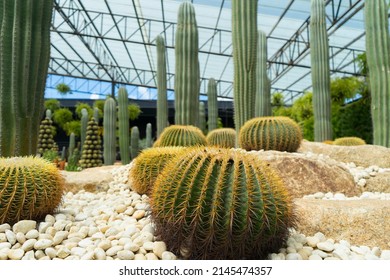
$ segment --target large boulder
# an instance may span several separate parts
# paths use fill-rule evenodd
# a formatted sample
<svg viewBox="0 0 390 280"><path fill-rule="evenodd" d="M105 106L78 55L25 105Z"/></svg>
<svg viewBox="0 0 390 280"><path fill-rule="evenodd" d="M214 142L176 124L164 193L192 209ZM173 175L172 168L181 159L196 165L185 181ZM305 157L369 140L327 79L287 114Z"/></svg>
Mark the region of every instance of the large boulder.
<svg viewBox="0 0 390 280"><path fill-rule="evenodd" d="M109 183L113 181L113 177L111 173L112 169L118 167L116 164L111 166L105 166L85 169L79 172L75 172L61 171L65 180L65 191L75 193L81 190L84 190L90 192L95 192L106 191L109 187Z"/></svg>
<svg viewBox="0 0 390 280"><path fill-rule="evenodd" d="M342 146L332 145L321 143L316 142L302 141L298 152L303 153L307 153L309 152L317 154L321 154L326 155L335 160L346 163L353 162L359 166L367 167L375 165L384 168L390 167L390 149L382 146L372 145L346 146Z"/></svg>
<svg viewBox="0 0 390 280"><path fill-rule="evenodd" d="M297 224L296 229L307 236L312 235L320 231L326 236L335 240L346 240L355 245L364 245L372 247L378 246L382 249L390 249L390 200L328 200L306 199L296 199L295 204L297 216Z"/></svg>
<svg viewBox="0 0 390 280"><path fill-rule="evenodd" d="M354 196L361 193L361 189L356 186L353 176L344 166L333 160L328 158L315 156L311 157L302 154L273 151L252 151L251 153L255 155L265 162L269 164L269 166L277 171L284 182L290 193L293 198L300 198L305 195L321 192L325 193L330 192L334 193L339 192L343 193L347 196Z"/></svg>
<svg viewBox="0 0 390 280"><path fill-rule="evenodd" d="M373 192L390 193L390 171L386 171L388 172L378 173L374 176L370 176L370 178L366 180L366 184L364 188L364 191Z"/></svg>

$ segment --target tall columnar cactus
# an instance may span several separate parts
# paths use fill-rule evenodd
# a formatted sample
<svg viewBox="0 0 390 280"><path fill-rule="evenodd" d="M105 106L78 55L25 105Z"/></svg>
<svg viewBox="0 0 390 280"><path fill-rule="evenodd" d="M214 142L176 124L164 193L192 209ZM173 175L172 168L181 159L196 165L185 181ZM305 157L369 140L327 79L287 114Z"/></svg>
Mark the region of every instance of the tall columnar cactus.
<svg viewBox="0 0 390 280"><path fill-rule="evenodd" d="M310 47L312 72L311 70L313 93L314 128L314 135L315 141L320 142L333 139L332 136L331 111L330 79L329 56L329 47L326 24L325 1L321 0L311 0L310 33Z"/></svg>
<svg viewBox="0 0 390 280"><path fill-rule="evenodd" d="M47 109L46 112L46 118L50 119L51 121L52 117L52 111L49 109Z"/></svg>
<svg viewBox="0 0 390 280"><path fill-rule="evenodd" d="M188 126L176 125L172 125L167 127L160 136L154 144L154 147L180 146L186 147L193 146L203 146L208 144L206 138L202 132L198 127L187 125Z"/></svg>
<svg viewBox="0 0 390 280"><path fill-rule="evenodd" d="M257 8L258 0L248 0L244 1L240 0L232 0L232 26L233 48L234 76L234 88L233 92L234 96L234 118L236 131L238 135L240 129L245 122L254 117L256 84L256 74L257 40Z"/></svg>
<svg viewBox="0 0 390 280"><path fill-rule="evenodd" d="M72 155L75 148L76 141L75 140L75 134L72 132L69 137L69 142L68 153L68 157L69 159Z"/></svg>
<svg viewBox="0 0 390 280"><path fill-rule="evenodd" d="M99 114L100 116L99 108L95 107L93 109L93 117L95 120L98 125L99 123Z"/></svg>
<svg viewBox="0 0 390 280"><path fill-rule="evenodd" d="M157 117L156 121L157 127L157 138L167 125L168 121L168 110L167 89L167 85L166 62L166 51L164 39L161 35L156 36L157 58Z"/></svg>
<svg viewBox="0 0 390 280"><path fill-rule="evenodd" d="M98 126L94 118L90 118L92 119L88 122L87 131L87 135L84 143L84 147L82 153L81 158L79 162L81 168L85 168L98 167L102 165L101 139L98 133Z"/></svg>
<svg viewBox="0 0 390 280"><path fill-rule="evenodd" d="M51 150L54 146L53 131L52 120L47 117L45 119L41 121L39 132L38 143L38 154L43 155L46 151Z"/></svg>
<svg viewBox="0 0 390 280"><path fill-rule="evenodd" d="M240 147L247 150L272 150L294 152L298 149L302 140L302 133L299 125L291 119L287 117L278 116L276 117L262 117L254 118L246 122L240 131L239 136Z"/></svg>
<svg viewBox="0 0 390 280"><path fill-rule="evenodd" d="M199 101L200 77L198 55L198 32L194 7L190 2L184 2L179 6L177 26L175 41L175 110L175 124L180 125L197 125L199 109L198 110Z"/></svg>
<svg viewBox="0 0 390 280"><path fill-rule="evenodd" d="M199 115L198 126L204 134L207 134L206 124L206 120L205 103L203 102L199 102Z"/></svg>
<svg viewBox="0 0 390 280"><path fill-rule="evenodd" d="M167 164L162 172L157 178L151 194L151 203L152 217L156 225L156 232L167 245L168 249L184 258L193 259L253 259L266 258L269 253L277 251L284 243L289 233L288 228L292 226L294 222L292 203L286 189L278 175L255 156L240 150L236 150L209 148L191 148Z"/></svg>
<svg viewBox="0 0 390 280"><path fill-rule="evenodd" d="M104 106L103 128L103 132L104 152L103 150L104 158L104 165L114 165L116 158L116 103L114 99L110 97L106 99Z"/></svg>
<svg viewBox="0 0 390 280"><path fill-rule="evenodd" d="M43 218L48 214L52 214L59 204L60 204L64 189L64 180L58 169L51 163L41 158L29 157L13 157L11 158L0 158L0 224L6 223L13 224L20 220L31 219L38 220Z"/></svg>
<svg viewBox="0 0 390 280"><path fill-rule="evenodd" d="M267 73L267 40L266 35L263 31L259 30L258 33L257 58L257 85L255 105L255 117L269 116L273 115L272 114L271 105L270 86L270 82Z"/></svg>
<svg viewBox="0 0 390 280"><path fill-rule="evenodd" d="M126 88L120 88L118 92L118 112L119 134L119 146L122 165L127 165L130 161L130 155L129 151L130 139L129 122L128 101L128 94Z"/></svg>
<svg viewBox="0 0 390 280"><path fill-rule="evenodd" d="M136 158L140 151L139 144L140 137L139 134L139 130L137 126L134 126L131 130L131 158L134 159Z"/></svg>
<svg viewBox="0 0 390 280"><path fill-rule="evenodd" d="M147 123L146 128L146 147L148 148L152 147L153 143L152 136L152 125L151 123Z"/></svg>
<svg viewBox="0 0 390 280"><path fill-rule="evenodd" d="M36 153L40 121L44 110L44 94L50 54L50 28L53 6L53 0L22 1L24 0L2 0L0 12L0 156L29 155Z"/></svg>
<svg viewBox="0 0 390 280"><path fill-rule="evenodd" d="M390 129L389 125L390 121L390 45L388 19L388 8L387 1L383 0L365 0L365 19L366 41L366 46L367 62L370 74L371 102L371 110L373 126L373 144L390 147Z"/></svg>
<svg viewBox="0 0 390 280"><path fill-rule="evenodd" d="M81 137L81 148L83 149L85 139L86 139L87 126L88 124L89 118L87 109L83 108L81 111L81 127L80 131Z"/></svg>
<svg viewBox="0 0 390 280"><path fill-rule="evenodd" d="M217 85L214 78L210 78L208 82L208 93L207 91L208 99L208 130L209 132L217 128L218 126L218 110L217 89Z"/></svg>

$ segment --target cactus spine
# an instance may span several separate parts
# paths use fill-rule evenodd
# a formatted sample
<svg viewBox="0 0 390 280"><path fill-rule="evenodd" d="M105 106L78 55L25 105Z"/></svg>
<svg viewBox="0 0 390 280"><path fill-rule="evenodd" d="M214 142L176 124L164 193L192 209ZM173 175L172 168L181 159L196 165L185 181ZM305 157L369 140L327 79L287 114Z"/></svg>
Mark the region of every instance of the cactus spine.
<svg viewBox="0 0 390 280"><path fill-rule="evenodd" d="M267 75L267 40L266 35L263 31L259 30L258 33L257 66L257 86L255 106L255 117L269 116L273 115L272 114L271 106L270 87L270 83L269 79Z"/></svg>
<svg viewBox="0 0 390 280"><path fill-rule="evenodd" d="M175 124L180 125L197 125L199 109L199 100L200 78L198 55L198 33L194 7L190 2L184 2L179 6L177 27L175 41Z"/></svg>
<svg viewBox="0 0 390 280"><path fill-rule="evenodd" d="M0 66L0 156L27 155L36 154L40 121L43 113L44 91L48 68L50 52L50 29L53 1L49 0L28 1L16 0L3 0L1 2L0 17Z"/></svg>
<svg viewBox="0 0 390 280"><path fill-rule="evenodd" d="M151 195L152 217L156 225L156 233L167 245L167 249L176 254L184 253L181 257L191 259L258 259L266 258L269 253L278 250L286 240L289 233L289 228L294 224L294 218L291 198L278 175L253 155L239 150L204 148L190 148L168 163L156 180Z"/></svg>
<svg viewBox="0 0 390 280"><path fill-rule="evenodd" d="M206 119L205 106L204 102L199 102L199 115L198 126L204 134L207 134L206 123Z"/></svg>
<svg viewBox="0 0 390 280"><path fill-rule="evenodd" d="M120 88L118 92L118 112L119 134L119 146L122 165L127 165L130 161L129 147L130 141L129 136L129 124L128 101L128 94L126 88Z"/></svg>
<svg viewBox="0 0 390 280"><path fill-rule="evenodd" d="M236 131L238 136L240 129L245 122L254 117L256 84L256 67L257 45L257 8L258 0L248 0L244 1L240 0L232 0L232 26L233 48L234 76L234 118Z"/></svg>
<svg viewBox="0 0 390 280"><path fill-rule="evenodd" d="M325 2L322 0L311 0L311 7L310 30L310 46L312 71L311 71L313 90L314 131L314 135L315 141L320 142L333 139L332 136L331 111L330 79L329 58L329 46L326 25Z"/></svg>
<svg viewBox="0 0 390 280"><path fill-rule="evenodd" d="M214 78L210 78L208 82L208 93L207 91L208 99L208 130L209 132L217 128L218 126L218 109L217 90L217 86Z"/></svg>
<svg viewBox="0 0 390 280"><path fill-rule="evenodd" d="M147 123L146 128L146 147L148 148L152 147L153 143L152 136L152 127L151 123Z"/></svg>
<svg viewBox="0 0 390 280"><path fill-rule="evenodd" d="M166 51L164 39L161 35L156 37L157 57L157 122L156 120L157 126L157 138L167 125L168 121L168 104L167 95L166 60Z"/></svg>
<svg viewBox="0 0 390 280"><path fill-rule="evenodd" d="M106 99L104 106L103 128L103 132L104 152L103 150L104 158L104 165L114 165L116 158L116 101L110 97Z"/></svg>
<svg viewBox="0 0 390 280"><path fill-rule="evenodd" d="M136 158L139 153L140 149L139 148L139 130L137 126L134 126L131 131L131 155L132 159Z"/></svg>
<svg viewBox="0 0 390 280"><path fill-rule="evenodd" d="M390 130L389 126L390 120L390 45L388 21L388 8L387 1L383 0L365 0L365 18L366 40L366 44L367 62L370 73L371 103L371 111L373 127L373 144L390 147Z"/></svg>

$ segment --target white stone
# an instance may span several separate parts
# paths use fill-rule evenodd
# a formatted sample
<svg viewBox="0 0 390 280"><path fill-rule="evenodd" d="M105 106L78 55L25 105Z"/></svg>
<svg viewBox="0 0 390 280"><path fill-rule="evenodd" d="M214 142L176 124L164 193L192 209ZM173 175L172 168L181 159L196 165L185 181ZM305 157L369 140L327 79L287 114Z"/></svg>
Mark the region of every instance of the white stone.
<svg viewBox="0 0 390 280"><path fill-rule="evenodd" d="M94 243L90 238L86 238L82 240L78 243L78 247L79 246L83 248L87 248L89 246L93 245Z"/></svg>
<svg viewBox="0 0 390 280"><path fill-rule="evenodd" d="M5 224L0 224L0 233L5 233L6 230L10 230L11 228L11 226L7 223L3 223Z"/></svg>
<svg viewBox="0 0 390 280"><path fill-rule="evenodd" d="M74 247L70 250L72 255L75 255L81 257L88 251L84 248L78 247Z"/></svg>
<svg viewBox="0 0 390 280"><path fill-rule="evenodd" d="M144 217L145 215L145 210L137 210L133 213L132 217L138 220Z"/></svg>
<svg viewBox="0 0 390 280"><path fill-rule="evenodd" d="M334 257L328 257L324 258L324 260L340 260L340 258Z"/></svg>
<svg viewBox="0 0 390 280"><path fill-rule="evenodd" d="M329 252L333 251L335 247L333 246L335 245L328 241L324 241L326 242L321 242L317 243L317 248L324 251Z"/></svg>
<svg viewBox="0 0 390 280"><path fill-rule="evenodd" d="M312 255L318 255L323 258L328 257L328 254L326 252L316 249L314 251L313 249Z"/></svg>
<svg viewBox="0 0 390 280"><path fill-rule="evenodd" d="M158 260L158 257L153 253L148 253L145 255L146 259L147 260Z"/></svg>
<svg viewBox="0 0 390 280"><path fill-rule="evenodd" d="M343 250L341 249L337 249L333 251L333 256L334 256L342 260L348 260L349 258L348 254Z"/></svg>
<svg viewBox="0 0 390 280"><path fill-rule="evenodd" d="M23 251L25 250L19 249L10 249L7 254L9 259L14 260L18 260L22 259L23 256L25 252Z"/></svg>
<svg viewBox="0 0 390 280"><path fill-rule="evenodd" d="M68 248L64 247L61 247L59 250L58 248L57 255L60 259L64 259L70 255L71 253L71 252Z"/></svg>
<svg viewBox="0 0 390 280"><path fill-rule="evenodd" d="M76 221L83 221L87 219L89 217L84 213L80 213L76 215L75 220Z"/></svg>
<svg viewBox="0 0 390 280"><path fill-rule="evenodd" d="M390 260L390 250L382 250L380 257L382 259L386 260Z"/></svg>
<svg viewBox="0 0 390 280"><path fill-rule="evenodd" d="M26 239L25 235L21 232L17 232L19 233L16 233L16 239L19 244L23 244L26 240Z"/></svg>
<svg viewBox="0 0 390 280"><path fill-rule="evenodd" d="M4 248L9 249L13 246L8 242L3 242L1 243L0 244L0 250L3 250Z"/></svg>
<svg viewBox="0 0 390 280"><path fill-rule="evenodd" d="M61 213L57 214L55 216L56 221L62 220L66 220L66 215Z"/></svg>
<svg viewBox="0 0 390 280"><path fill-rule="evenodd" d="M345 240L341 240L338 242L342 245L343 245L349 249L350 249L351 246L349 242Z"/></svg>
<svg viewBox="0 0 390 280"><path fill-rule="evenodd" d="M34 243L34 249L39 250L43 250L49 247L53 244L53 241L48 239L41 239Z"/></svg>
<svg viewBox="0 0 390 280"><path fill-rule="evenodd" d="M366 179L362 178L358 180L360 181L357 182L357 184L359 187L364 187L366 184Z"/></svg>
<svg viewBox="0 0 390 280"><path fill-rule="evenodd" d="M161 259L162 257L162 255L167 249L165 242L159 241L157 241L153 243L153 252L157 257Z"/></svg>
<svg viewBox="0 0 390 280"><path fill-rule="evenodd" d="M89 251L91 252L86 252L83 256L82 255L80 259L83 260L92 260L94 259L94 255L95 255L93 251Z"/></svg>
<svg viewBox="0 0 390 280"><path fill-rule="evenodd" d="M34 244L38 241L35 239L30 239L26 240L23 244L21 248L26 252L32 250L34 248Z"/></svg>
<svg viewBox="0 0 390 280"><path fill-rule="evenodd" d="M34 253L34 251L29 251L27 252L26 252L22 258L22 260L36 260Z"/></svg>
<svg viewBox="0 0 390 280"><path fill-rule="evenodd" d="M296 253L290 253L286 255L286 260L302 260L302 256L300 254Z"/></svg>
<svg viewBox="0 0 390 280"><path fill-rule="evenodd" d="M339 200L345 200L346 198L344 194L340 193L336 193L334 196L334 199Z"/></svg>
<svg viewBox="0 0 390 280"><path fill-rule="evenodd" d="M30 230L30 231L26 233L25 237L28 239L37 239L39 237L39 233L38 230L34 229Z"/></svg>
<svg viewBox="0 0 390 280"><path fill-rule="evenodd" d="M113 256L117 254L117 252L121 251L122 249L123 251L123 246L117 245L118 246L114 246L110 248L106 251L106 255L109 256Z"/></svg>
<svg viewBox="0 0 390 280"><path fill-rule="evenodd" d="M322 257L318 255L314 254L315 255L310 255L308 259L311 260L322 260Z"/></svg>
<svg viewBox="0 0 390 280"><path fill-rule="evenodd" d="M321 199L325 196L323 192L318 192L314 194L314 198L317 199Z"/></svg>
<svg viewBox="0 0 390 280"><path fill-rule="evenodd" d="M106 259L106 255L105 251L101 248L95 248L94 251L94 256L96 260L104 260Z"/></svg>
<svg viewBox="0 0 390 280"><path fill-rule="evenodd" d="M373 247L371 251L372 254L378 257L380 257L381 253L381 249L378 247Z"/></svg>
<svg viewBox="0 0 390 280"><path fill-rule="evenodd" d="M129 250L135 253L136 252L140 249L140 248L141 247L136 244L132 242L130 243L128 243L124 245L124 249L127 250Z"/></svg>
<svg viewBox="0 0 390 280"><path fill-rule="evenodd" d="M51 247L47 248L46 247L45 252L46 256L50 257L50 259L52 259L56 257L57 256L57 252L56 249L55 249Z"/></svg>
<svg viewBox="0 0 390 280"><path fill-rule="evenodd" d="M355 246L351 246L351 251L361 255L364 255L365 252L359 247Z"/></svg>
<svg viewBox="0 0 390 280"><path fill-rule="evenodd" d="M122 250L117 252L117 257L121 260L133 260L135 256L133 252L128 250Z"/></svg>
<svg viewBox="0 0 390 280"><path fill-rule="evenodd" d="M61 243L65 239L66 239L69 233L66 231L57 231L53 239L53 245L57 245Z"/></svg>
<svg viewBox="0 0 390 280"><path fill-rule="evenodd" d="M293 247L287 247L287 253L297 253L297 250Z"/></svg>
<svg viewBox="0 0 390 280"><path fill-rule="evenodd" d="M112 236L116 235L120 232L119 229L116 228L116 227L112 227L110 228L105 232L105 236Z"/></svg>
<svg viewBox="0 0 390 280"><path fill-rule="evenodd" d="M41 222L38 227L38 229L39 233L43 233L46 232L47 228L51 226L51 224L47 222Z"/></svg>
<svg viewBox="0 0 390 280"><path fill-rule="evenodd" d="M177 258L173 253L169 251L166 251L162 253L161 259L164 260L176 260Z"/></svg>
<svg viewBox="0 0 390 280"><path fill-rule="evenodd" d="M315 236L311 237L308 237L306 238L307 242L308 245L314 248L318 245L316 244L320 242L320 240Z"/></svg>
<svg viewBox="0 0 390 280"><path fill-rule="evenodd" d="M11 245L14 245L15 244L17 240L16 239L16 234L10 230L5 230L5 234L8 241Z"/></svg>
<svg viewBox="0 0 390 280"><path fill-rule="evenodd" d="M320 232L318 232L313 236L316 237L317 237L320 243L321 242L326 241L326 238L324 234Z"/></svg>
<svg viewBox="0 0 390 280"><path fill-rule="evenodd" d="M48 213L45 217L45 222L47 222L53 224L54 224L56 220L55 221L55 217L49 214Z"/></svg>
<svg viewBox="0 0 390 280"><path fill-rule="evenodd" d="M146 242L141 246L146 250L149 251L151 251L153 250L153 242L148 241Z"/></svg>
<svg viewBox="0 0 390 280"><path fill-rule="evenodd" d="M29 231L36 228L36 221L30 220L22 220L14 224L12 228L14 233L16 233L20 232L24 234L25 234Z"/></svg>

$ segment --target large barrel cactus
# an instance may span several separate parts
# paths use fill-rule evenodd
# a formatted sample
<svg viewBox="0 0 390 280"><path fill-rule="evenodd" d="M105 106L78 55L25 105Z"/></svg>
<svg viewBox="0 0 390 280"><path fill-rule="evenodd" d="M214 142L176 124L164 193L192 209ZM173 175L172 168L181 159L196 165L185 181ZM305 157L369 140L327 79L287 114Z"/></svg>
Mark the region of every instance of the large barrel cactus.
<svg viewBox="0 0 390 280"><path fill-rule="evenodd" d="M221 148L235 148L236 146L236 132L234 129L230 128L220 128L211 131L208 133L206 138L209 146L213 146Z"/></svg>
<svg viewBox="0 0 390 280"><path fill-rule="evenodd" d="M294 152L298 149L302 140L302 133L298 124L290 118L278 116L279 117L260 117L252 119L245 123L241 129L239 135L240 147L247 150L272 150Z"/></svg>
<svg viewBox="0 0 390 280"><path fill-rule="evenodd" d="M321 0L311 0L310 36L310 46L312 71L311 71L313 90L314 131L314 135L315 141L320 142L333 139L332 136L331 109L330 78L329 55L329 45L326 24L325 1Z"/></svg>
<svg viewBox="0 0 390 280"><path fill-rule="evenodd" d="M59 204L60 204L64 189L64 181L60 172L53 164L41 158L31 157L14 157L12 158L0 158L0 224L6 223L13 224L24 219L31 219L38 220L42 218L47 214L52 214Z"/></svg>
<svg viewBox="0 0 390 280"><path fill-rule="evenodd" d="M183 147L162 147L160 148L152 148L143 150L134 161L134 164L129 173L129 181L131 182L131 186L133 190L140 194L148 194L153 187L155 181L157 177L162 171L166 164L179 154L187 149Z"/></svg>
<svg viewBox="0 0 390 280"><path fill-rule="evenodd" d="M253 155L241 150L235 150L199 147L190 149L167 164L162 172L157 178L151 196L152 218L156 225L156 232L167 245L168 249L176 254L189 259L253 259L266 258L269 253L277 251L284 243L288 234L288 229L293 223L293 213L291 200L284 185L275 172Z"/></svg>
<svg viewBox="0 0 390 280"><path fill-rule="evenodd" d="M198 51L198 32L195 14L195 10L193 6L190 2L183 2L179 7L176 33L175 38L175 112L175 124L180 125L192 125L196 126L198 121L199 105L200 74L199 70Z"/></svg>
<svg viewBox="0 0 390 280"><path fill-rule="evenodd" d="M196 127L188 125L187 126L179 125L172 125L164 129L164 130L158 139L155 143L153 147L181 146L185 147L190 146L199 146L208 144L206 138L200 129Z"/></svg>
<svg viewBox="0 0 390 280"><path fill-rule="evenodd" d="M390 129L389 125L390 121L390 41L389 34L388 11L388 1L382 0L365 0L365 16L366 44L367 62L370 75L371 101L371 111L373 126L373 144L390 147Z"/></svg>

